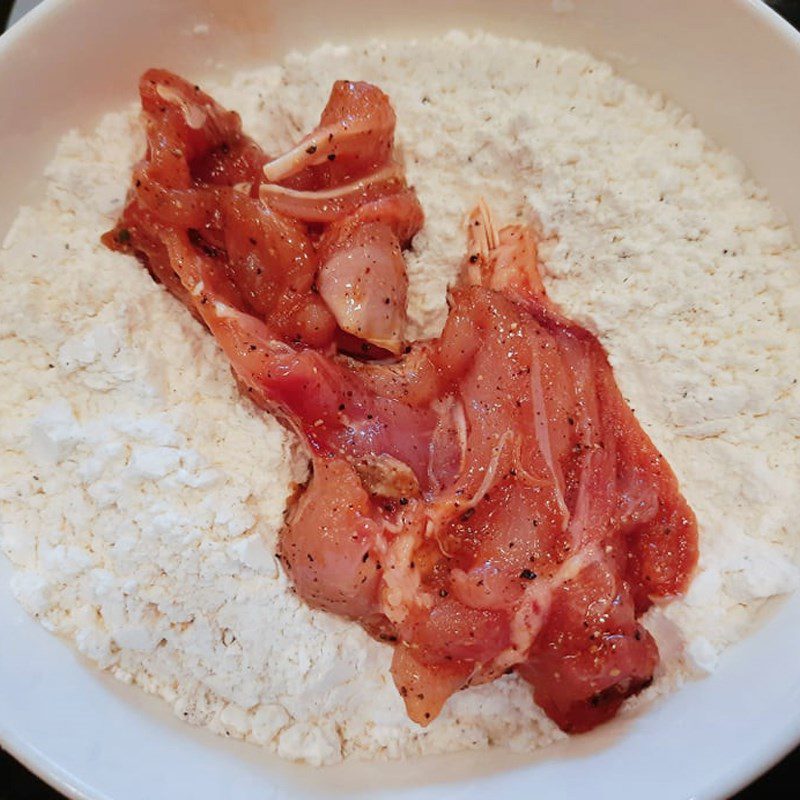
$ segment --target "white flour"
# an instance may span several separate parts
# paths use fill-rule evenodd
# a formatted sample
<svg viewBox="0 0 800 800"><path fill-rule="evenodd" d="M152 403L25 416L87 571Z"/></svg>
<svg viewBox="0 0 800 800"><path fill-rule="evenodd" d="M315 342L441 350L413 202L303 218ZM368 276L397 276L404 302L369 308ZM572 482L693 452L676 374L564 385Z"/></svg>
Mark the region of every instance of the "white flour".
<svg viewBox="0 0 800 800"><path fill-rule="evenodd" d="M104 251L97 240L119 210L141 142L133 110L107 116L94 133L66 135L48 172L47 195L39 207L22 209L2 249L0 311L0 506L3 550L17 568L12 586L21 603L48 628L72 639L83 654L120 678L163 696L188 721L265 745L288 758L328 764L349 755L394 756L500 744L529 749L561 735L532 705L527 688L513 677L458 694L426 731L409 722L388 673L391 651L352 625L298 602L273 556L289 481L305 471L281 427L239 396L224 358L209 335L130 258ZM638 417L670 460L701 523L701 571L686 599L651 617L666 663L650 695L712 668L721 649L745 633L763 599L796 587L800 472L800 254L782 218L731 156L716 149L677 107L614 76L608 66L585 55L535 44L451 35L446 41L322 49L208 89L244 116L245 127L273 154L313 126L334 78L371 79L390 94L398 114L398 141L428 217L409 259L413 332L435 332L445 317L444 293L463 252L462 214L483 194L501 222L538 217L544 234L549 290L568 312L600 333Z"/></svg>

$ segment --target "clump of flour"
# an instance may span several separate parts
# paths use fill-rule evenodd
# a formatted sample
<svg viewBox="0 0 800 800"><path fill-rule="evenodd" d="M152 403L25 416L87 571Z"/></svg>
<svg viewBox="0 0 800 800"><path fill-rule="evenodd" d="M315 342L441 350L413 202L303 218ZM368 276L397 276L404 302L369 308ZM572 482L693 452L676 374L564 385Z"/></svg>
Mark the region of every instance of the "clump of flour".
<svg viewBox="0 0 800 800"><path fill-rule="evenodd" d="M118 677L161 695L187 720L319 765L355 756L397 756L500 744L522 749L544 745L560 735L534 706L525 685L511 677L455 695L440 718L424 731L408 721L388 673L391 652L352 624L307 608L296 598L273 554L287 493L307 468L286 432L240 397L214 340L132 259L105 251L97 241L122 206L130 168L143 147L134 109L108 115L93 133L66 135L47 173L47 195L38 207L21 209L0 253L4 290L0 298L0 440L0 535L4 552L16 567L12 586L21 603L48 628L72 639L83 654ZM721 650L745 634L764 598L796 588L800 480L800 253L783 219L733 158L710 143L681 110L615 76L609 66L581 53L490 37L453 34L442 40L322 48L207 89L243 115L246 129L275 153L313 126L335 78L372 80L389 93L398 113L398 144L428 217L409 257L413 334L434 334L444 321L446 285L454 278L463 249L462 216L483 195L500 221L535 220L542 233L549 291L568 313L598 332L610 353L620 385L643 424L670 461L701 523L701 569L687 597L652 616L650 623L663 648L663 672L650 694L712 669Z"/></svg>

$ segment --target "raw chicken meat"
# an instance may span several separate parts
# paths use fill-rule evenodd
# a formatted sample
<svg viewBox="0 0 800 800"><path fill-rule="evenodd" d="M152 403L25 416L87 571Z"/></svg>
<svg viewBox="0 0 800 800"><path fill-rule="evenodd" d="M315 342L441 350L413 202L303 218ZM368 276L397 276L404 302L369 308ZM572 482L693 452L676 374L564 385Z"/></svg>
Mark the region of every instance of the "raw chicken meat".
<svg viewBox="0 0 800 800"><path fill-rule="evenodd" d="M393 155L394 113L385 94L369 84L338 81L317 128L288 152L270 160L242 133L239 118L188 83L164 71L150 70L140 84L149 149L135 171L127 205L105 244L134 255L208 327L228 357L243 392L298 434L312 462L312 478L291 498L279 551L299 594L311 605L356 620L378 639L395 644L392 674L411 718L423 726L435 718L451 693L515 670L532 685L535 701L566 731L585 731L614 715L625 698L649 684L659 657L655 642L637 619L654 602L662 602L686 590L697 559L697 525L669 466L640 427L616 386L605 352L595 336L571 321L549 300L540 277L535 233L523 224L497 229L483 203L468 218L468 253L449 299L449 317L440 337L408 344L405 339L407 278L402 252L423 224L422 210Z"/></svg>

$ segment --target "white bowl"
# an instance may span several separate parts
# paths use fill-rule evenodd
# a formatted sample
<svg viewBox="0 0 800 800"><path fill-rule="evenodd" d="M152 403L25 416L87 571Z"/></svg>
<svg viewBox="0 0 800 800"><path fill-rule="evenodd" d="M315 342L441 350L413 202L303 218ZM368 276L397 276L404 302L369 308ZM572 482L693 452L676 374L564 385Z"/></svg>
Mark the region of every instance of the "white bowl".
<svg viewBox="0 0 800 800"><path fill-rule="evenodd" d="M375 34L396 37L473 27L582 48L611 61L622 74L665 93L694 114L702 128L741 157L800 231L800 101L800 37L763 4L746 0L557 0L465 0L385 0L330 2L307 0L49 0L0 39L0 230L5 231L21 203L36 198L43 168L58 137L71 126L87 127L104 111L133 99L137 75L149 65L162 65L198 76L280 57L287 49ZM800 595L781 603L756 633L726 654L714 676L686 687L630 722L620 721L527 758L496 751L422 759L411 763L351 764L318 770L287 764L251 746L226 741L181 724L158 702L101 674L24 614L9 592L10 566L0 557L0 744L70 797L169 800L191 796L197 800L300 797L463 798L581 797L649 800L725 797L776 761L800 738ZM196 36L197 25L209 25L209 35Z"/></svg>

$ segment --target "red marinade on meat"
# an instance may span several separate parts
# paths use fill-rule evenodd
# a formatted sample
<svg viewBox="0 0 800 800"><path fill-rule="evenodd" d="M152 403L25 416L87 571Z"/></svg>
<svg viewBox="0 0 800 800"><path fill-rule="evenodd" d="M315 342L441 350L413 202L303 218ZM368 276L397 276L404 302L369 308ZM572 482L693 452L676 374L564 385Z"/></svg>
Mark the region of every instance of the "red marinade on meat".
<svg viewBox="0 0 800 800"><path fill-rule="evenodd" d="M242 131L239 117L184 80L164 70L149 70L141 79L140 90L148 144L117 226L102 238L110 248L133 254L209 329L225 352L242 391L297 433L312 463L312 478L291 498L279 551L299 594L311 605L355 620L380 641L394 643L393 677L411 718L423 726L436 717L450 694L514 670L532 686L535 700L564 731L586 731L614 715L624 699L651 683L658 647L637 619L655 602L685 591L697 559L697 524L669 466L639 425L617 387L604 350L594 335L571 321L550 301L540 278L535 234L522 224L497 230L483 202L468 218L468 249L441 337L409 343L405 337L407 277L402 252L423 224L422 209L393 154L395 114L386 95L370 84L336 81L318 127L285 154L271 159Z"/></svg>

